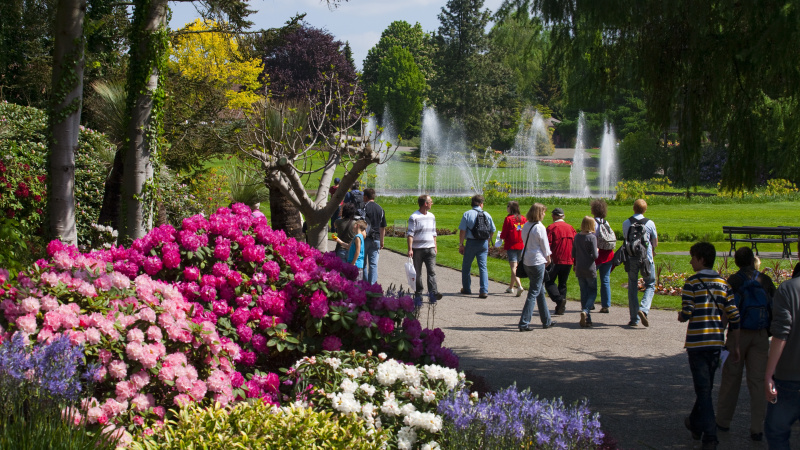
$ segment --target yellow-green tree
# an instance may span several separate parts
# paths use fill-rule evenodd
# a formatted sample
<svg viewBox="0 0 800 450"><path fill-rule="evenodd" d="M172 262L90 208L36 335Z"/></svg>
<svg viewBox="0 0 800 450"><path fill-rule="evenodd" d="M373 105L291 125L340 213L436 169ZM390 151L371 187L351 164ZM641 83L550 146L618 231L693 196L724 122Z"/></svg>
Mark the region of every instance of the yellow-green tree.
<svg viewBox="0 0 800 450"><path fill-rule="evenodd" d="M262 71L262 62L257 59L246 59L242 57L236 38L229 33L210 31L220 28L215 21L198 19L177 32L171 43L169 65L171 70L192 81L206 81L219 88L225 89L228 109L250 109L252 104L258 100L258 95L254 92L260 85L258 78Z"/></svg>

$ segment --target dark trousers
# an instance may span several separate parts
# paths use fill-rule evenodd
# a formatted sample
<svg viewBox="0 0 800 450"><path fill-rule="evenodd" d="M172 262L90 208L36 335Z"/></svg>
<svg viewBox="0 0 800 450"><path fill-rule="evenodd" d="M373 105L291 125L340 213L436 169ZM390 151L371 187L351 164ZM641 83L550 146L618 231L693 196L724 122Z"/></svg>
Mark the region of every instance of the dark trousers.
<svg viewBox="0 0 800 450"><path fill-rule="evenodd" d="M714 376L719 365L720 349L713 350L691 350L687 351L696 396L696 400L690 416L690 423L694 432L703 432L702 442L717 442L716 425L712 395Z"/></svg>
<svg viewBox="0 0 800 450"><path fill-rule="evenodd" d="M559 303L566 300L567 288L567 281L573 266L569 264L556 264L556 267L553 273L553 277L544 282L545 289L552 301Z"/></svg>
<svg viewBox="0 0 800 450"><path fill-rule="evenodd" d="M420 296L423 291L423 286L421 273L423 262L426 268L427 287L430 296L435 296L438 291L435 272L436 262L435 246L428 248L413 248L413 263L417 275L416 282L415 296Z"/></svg>

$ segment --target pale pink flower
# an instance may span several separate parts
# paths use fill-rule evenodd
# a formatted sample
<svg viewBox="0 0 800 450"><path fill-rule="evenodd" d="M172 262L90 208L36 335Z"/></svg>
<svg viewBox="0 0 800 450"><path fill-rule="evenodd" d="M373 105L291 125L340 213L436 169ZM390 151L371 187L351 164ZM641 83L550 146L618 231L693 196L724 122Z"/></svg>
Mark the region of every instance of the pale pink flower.
<svg viewBox="0 0 800 450"><path fill-rule="evenodd" d="M158 374L159 380L164 381L172 381L175 377L175 371L173 367L164 365L160 370Z"/></svg>
<svg viewBox="0 0 800 450"><path fill-rule="evenodd" d="M85 334L86 342L93 345L98 344L101 340L101 335L98 329L94 328L95 327L90 327L85 330Z"/></svg>
<svg viewBox="0 0 800 450"><path fill-rule="evenodd" d="M48 295L41 298L41 309L45 311L50 311L58 308L59 304L57 300L52 295Z"/></svg>
<svg viewBox="0 0 800 450"><path fill-rule="evenodd" d="M42 343L49 341L54 335L53 331L47 328L43 328L45 329L40 330L38 334L37 335L37 342Z"/></svg>
<svg viewBox="0 0 800 450"><path fill-rule="evenodd" d="M125 381L120 381L116 386L115 390L117 401L122 401L127 400L134 396L137 391L133 385L129 382Z"/></svg>
<svg viewBox="0 0 800 450"><path fill-rule="evenodd" d="M100 407L91 407L87 412L87 420L89 424L93 424L98 423L102 425L108 422L108 418L107 416Z"/></svg>
<svg viewBox="0 0 800 450"><path fill-rule="evenodd" d="M219 370L214 370L209 376L207 382L207 386L210 391L218 393L223 391L226 387L230 387L230 379L223 371Z"/></svg>
<svg viewBox="0 0 800 450"><path fill-rule="evenodd" d="M178 391L183 393L187 392L191 389L193 385L193 381L188 377L184 375L178 378L175 383L175 387L179 390Z"/></svg>
<svg viewBox="0 0 800 450"><path fill-rule="evenodd" d="M79 345L83 344L85 340L85 336L83 332L74 330L73 331L69 331L69 335L70 343L73 345Z"/></svg>
<svg viewBox="0 0 800 450"><path fill-rule="evenodd" d="M152 394L137 394L131 402L131 409L138 412L146 412L150 407L154 406L155 401Z"/></svg>
<svg viewBox="0 0 800 450"><path fill-rule="evenodd" d="M143 349L142 345L138 342L129 342L126 346L126 355L131 359L135 361L139 361L143 354Z"/></svg>
<svg viewBox="0 0 800 450"><path fill-rule="evenodd" d="M151 323L155 323L156 319L156 313L152 309L148 307L144 307L138 311L135 315L137 319Z"/></svg>
<svg viewBox="0 0 800 450"><path fill-rule="evenodd" d="M191 399L188 395L184 394L179 394L174 398L174 402L176 406L181 407L181 408L191 403Z"/></svg>
<svg viewBox="0 0 800 450"><path fill-rule="evenodd" d="M144 424L144 418L140 416L134 416L134 418L132 420L133 423L138 426L143 426Z"/></svg>
<svg viewBox="0 0 800 450"><path fill-rule="evenodd" d="M86 297L96 297L97 295L96 289L91 284L84 282L78 287L77 292L82 295Z"/></svg>
<svg viewBox="0 0 800 450"><path fill-rule="evenodd" d="M133 342L139 343L141 344L144 340L144 334L140 329L136 328L129 330L127 334L127 340L132 343Z"/></svg>
<svg viewBox="0 0 800 450"><path fill-rule="evenodd" d="M147 329L146 333L147 339L152 340L150 341L160 342L162 339L162 333L161 329L157 326L151 326Z"/></svg>
<svg viewBox="0 0 800 450"><path fill-rule="evenodd" d="M207 390L207 386L203 381L199 380L195 380L192 387L189 391L189 393L194 400L198 401L205 397Z"/></svg>
<svg viewBox="0 0 800 450"><path fill-rule="evenodd" d="M106 415L110 417L114 417L124 412L127 408L127 402L123 403L119 402L114 399L108 398L102 407L102 408Z"/></svg>
<svg viewBox="0 0 800 450"><path fill-rule="evenodd" d="M98 353L98 356L102 364L107 365L111 360L113 356L112 354L109 350L105 349L101 349Z"/></svg>
<svg viewBox="0 0 800 450"><path fill-rule="evenodd" d="M146 371L142 370L130 376L130 381L139 391L150 382L150 376Z"/></svg>
<svg viewBox="0 0 800 450"><path fill-rule="evenodd" d="M163 420L166 411L164 407L160 406L155 406L157 407L154 407L152 412L158 417Z"/></svg>
<svg viewBox="0 0 800 450"><path fill-rule="evenodd" d="M33 313L28 315L17 318L16 323L17 327L23 332L27 334L33 334L37 329L37 324L36 317Z"/></svg>
<svg viewBox="0 0 800 450"><path fill-rule="evenodd" d="M108 372L111 377L115 379L120 380L124 379L127 375L127 367L126 363L120 360L116 360L108 364Z"/></svg>
<svg viewBox="0 0 800 450"><path fill-rule="evenodd" d="M33 313L37 313L41 307L39 300L33 297L27 297L21 301L20 307L21 311L26 314Z"/></svg>

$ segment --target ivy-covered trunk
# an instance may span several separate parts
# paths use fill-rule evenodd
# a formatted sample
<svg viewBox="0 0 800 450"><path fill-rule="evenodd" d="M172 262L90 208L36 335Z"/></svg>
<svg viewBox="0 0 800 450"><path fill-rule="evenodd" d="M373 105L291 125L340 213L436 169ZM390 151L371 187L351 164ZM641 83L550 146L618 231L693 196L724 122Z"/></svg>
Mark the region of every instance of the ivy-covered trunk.
<svg viewBox="0 0 800 450"><path fill-rule="evenodd" d="M164 73L168 54L168 38L166 30L168 11L167 0L135 0L131 39L130 60L127 89L129 118L128 139L125 145L124 167L121 193L120 240L124 242L144 236L152 220L155 197L154 172L161 136L164 93L159 77Z"/></svg>
<svg viewBox="0 0 800 450"><path fill-rule="evenodd" d="M75 155L78 145L83 88L84 41L83 36L83 25L86 9L86 0L59 0L57 8L55 26L55 42L53 58L52 94L50 114L51 136L49 161L50 185L48 192L48 200L50 236L71 245L77 245L74 192L75 176Z"/></svg>

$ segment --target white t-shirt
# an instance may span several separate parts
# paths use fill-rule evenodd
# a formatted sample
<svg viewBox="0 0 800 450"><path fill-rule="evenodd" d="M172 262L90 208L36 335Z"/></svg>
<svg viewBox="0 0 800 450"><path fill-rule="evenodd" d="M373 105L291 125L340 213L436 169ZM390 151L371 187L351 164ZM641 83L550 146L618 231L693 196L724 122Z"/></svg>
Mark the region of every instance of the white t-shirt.
<svg viewBox="0 0 800 450"><path fill-rule="evenodd" d="M526 222L522 229L521 233L525 249L524 257L522 263L527 266L535 266L547 263L547 258L551 253L547 237L546 228L539 222Z"/></svg>

